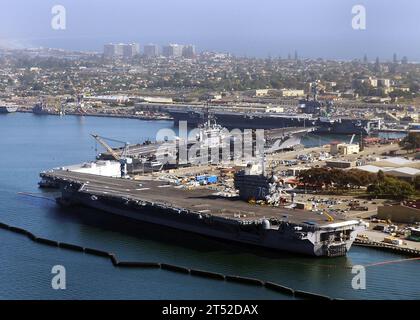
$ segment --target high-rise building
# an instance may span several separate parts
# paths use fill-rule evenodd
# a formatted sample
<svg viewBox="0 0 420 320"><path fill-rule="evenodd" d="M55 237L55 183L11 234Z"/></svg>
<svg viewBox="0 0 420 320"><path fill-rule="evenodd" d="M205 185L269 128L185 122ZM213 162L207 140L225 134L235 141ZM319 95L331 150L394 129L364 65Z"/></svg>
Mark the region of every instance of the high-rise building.
<svg viewBox="0 0 420 320"><path fill-rule="evenodd" d="M115 44L114 47L114 57L119 57L120 59L123 55L124 51L124 44L122 43L118 43L120 44Z"/></svg>
<svg viewBox="0 0 420 320"><path fill-rule="evenodd" d="M162 47L162 54L166 57L181 57L182 55L183 50L183 46L178 44L170 44Z"/></svg>
<svg viewBox="0 0 420 320"><path fill-rule="evenodd" d="M104 47L104 57L109 58L131 58L137 54L139 53L139 48L140 48L139 44L135 43L129 44L122 44L124 43L115 44L109 43L111 44L105 44Z"/></svg>
<svg viewBox="0 0 420 320"><path fill-rule="evenodd" d="M366 53L363 58L363 62L366 63L368 63L368 58Z"/></svg>
<svg viewBox="0 0 420 320"><path fill-rule="evenodd" d="M144 55L147 57L155 57L159 55L159 53L158 46L154 44L148 44L144 46Z"/></svg>
<svg viewBox="0 0 420 320"><path fill-rule="evenodd" d="M393 62L394 64L399 62L398 61L397 55L395 52L393 55Z"/></svg>
<svg viewBox="0 0 420 320"><path fill-rule="evenodd" d="M123 57L127 59L133 58L134 56L139 54L140 52L140 45L137 43L133 43L129 44L123 44L122 50L123 52Z"/></svg>
<svg viewBox="0 0 420 320"><path fill-rule="evenodd" d="M105 58L110 58L114 57L115 53L115 45L113 44L105 44L104 47L104 51L103 53Z"/></svg>
<svg viewBox="0 0 420 320"><path fill-rule="evenodd" d="M194 45L185 45L184 47L183 45L182 55L183 57L188 58L194 58L196 55L196 50Z"/></svg>

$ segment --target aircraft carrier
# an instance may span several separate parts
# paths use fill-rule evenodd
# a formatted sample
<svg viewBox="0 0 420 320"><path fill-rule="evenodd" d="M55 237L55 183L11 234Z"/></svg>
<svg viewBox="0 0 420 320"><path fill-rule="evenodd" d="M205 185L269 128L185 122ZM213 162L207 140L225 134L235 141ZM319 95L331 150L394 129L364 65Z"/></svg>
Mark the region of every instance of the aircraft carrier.
<svg viewBox="0 0 420 320"><path fill-rule="evenodd" d="M363 119L347 117L341 117L331 116L328 111L333 106L331 102L324 103L319 101L317 97L317 89L315 84L313 90L313 99L308 95L306 99L299 100L299 112L295 113L285 113L256 111L252 112L242 111L241 112L229 110L230 108L213 106L211 111L212 115L220 125L230 129L236 128L241 129L271 129L295 127L308 128L314 128L315 132L333 134L356 134L369 135L371 131L380 129L381 125L381 119ZM209 110L208 108L189 108L179 109L169 108L167 111L177 124L180 121L187 121L188 125L195 126L202 122Z"/></svg>
<svg viewBox="0 0 420 320"><path fill-rule="evenodd" d="M118 140L92 135L96 140L105 147L107 151L99 154L97 160L115 160L119 161L121 157L130 158L130 162L127 166L127 170L135 174L142 173L146 173L180 167L179 156L179 149L182 144L182 139L171 141L146 141L141 144L136 144L132 145ZM197 131L197 135L188 137L185 146L188 151L197 146L201 150L206 149L209 156L209 162L216 160L218 163L223 157L222 153L224 148L230 152L229 160L235 159L235 136L227 134L222 126L215 122L209 121L203 124L201 123ZM264 130L264 154L270 154L293 149L299 147L303 136L313 131L313 128L291 127L287 128ZM126 145L121 148L112 148L103 140L108 140ZM219 150L219 157L212 159L213 150ZM246 140L242 132L240 138ZM190 166L190 163L186 163L181 166ZM255 146L255 141L249 145ZM161 160L166 158L166 162ZM169 159L174 161L167 162ZM243 140L241 144L246 143Z"/></svg>
<svg viewBox="0 0 420 320"><path fill-rule="evenodd" d="M213 110L212 113L219 124L230 129L232 128L245 129L269 129L295 127L309 128L311 127L315 129L315 132L321 133L342 134L359 134L368 135L371 131L380 127L380 120L376 119L361 119L334 117L321 117L310 114L287 114L264 112L238 112L218 110ZM187 121L189 126L196 126L203 121L205 112L197 109L169 109L168 112L176 124L180 121Z"/></svg>
<svg viewBox="0 0 420 320"><path fill-rule="evenodd" d="M105 212L148 223L164 226L215 238L274 250L286 251L314 256L333 257L346 255L360 230L365 228L360 220L347 220L337 215L328 217L310 211L266 206L253 205L238 198L226 198L216 195L213 190L200 188L187 190L159 181L138 181L127 179L106 177L57 169L39 174L43 181L60 188L61 197L56 200L64 206L81 205L101 210Z"/></svg>

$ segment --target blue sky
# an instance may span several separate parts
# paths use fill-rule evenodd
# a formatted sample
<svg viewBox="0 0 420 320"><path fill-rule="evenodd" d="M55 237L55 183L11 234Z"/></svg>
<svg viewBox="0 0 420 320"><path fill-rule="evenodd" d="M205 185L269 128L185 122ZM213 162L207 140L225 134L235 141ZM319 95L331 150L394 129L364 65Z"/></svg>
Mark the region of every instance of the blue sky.
<svg viewBox="0 0 420 320"><path fill-rule="evenodd" d="M372 58L379 56L383 59L391 59L393 53L397 52L400 57L406 55L413 60L420 60L420 0L240 0L53 0L0 0L0 44L10 46L44 46L83 50L101 50L103 43L112 41L116 42L133 41L143 44L150 42L161 44L169 42L195 43L199 50L214 50L250 56L284 56L297 50L301 56L349 59L362 57L365 52ZM67 29L58 31L51 28L51 7L57 4L64 5L67 11ZM367 12L367 29L362 31L354 31L351 26L352 15L351 8L358 4L365 5Z"/></svg>

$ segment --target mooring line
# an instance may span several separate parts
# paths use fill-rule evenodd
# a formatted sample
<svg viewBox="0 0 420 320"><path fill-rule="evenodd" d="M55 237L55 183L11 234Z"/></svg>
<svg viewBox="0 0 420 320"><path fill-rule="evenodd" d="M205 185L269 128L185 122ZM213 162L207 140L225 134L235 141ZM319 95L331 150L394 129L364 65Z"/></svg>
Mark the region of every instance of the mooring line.
<svg viewBox="0 0 420 320"><path fill-rule="evenodd" d="M0 222L0 229L8 230L17 234L25 235L34 242L58 248L106 258L110 260L114 267L125 268L139 268L143 269L148 268L152 268L191 275L192 276L228 282L234 282L252 286L259 286L277 292L290 295L297 298L320 300L333 300L333 298L319 294L293 289L273 282L252 278L234 275L226 275L204 270L192 269L181 266L163 263L138 261L119 261L115 254L105 251L92 248L78 246L73 244L60 242L44 238L37 237L29 231L25 229L8 225L4 223Z"/></svg>
<svg viewBox="0 0 420 320"><path fill-rule="evenodd" d="M16 194L23 196L31 197L33 198L37 198L50 201L54 201L55 203L55 199L53 198L43 196L27 192L19 192Z"/></svg>
<svg viewBox="0 0 420 320"><path fill-rule="evenodd" d="M420 260L420 257L415 257L417 258L410 258L394 260L391 260L379 262L366 265L364 265L365 268L370 267L383 265L399 263L405 262L412 261Z"/></svg>

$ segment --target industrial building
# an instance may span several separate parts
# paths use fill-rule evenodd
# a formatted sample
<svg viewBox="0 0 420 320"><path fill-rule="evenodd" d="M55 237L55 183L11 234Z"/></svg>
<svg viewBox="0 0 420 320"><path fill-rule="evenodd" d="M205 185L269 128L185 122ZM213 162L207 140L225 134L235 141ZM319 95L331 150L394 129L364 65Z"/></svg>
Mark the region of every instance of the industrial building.
<svg viewBox="0 0 420 320"><path fill-rule="evenodd" d="M353 163L348 161L333 160L330 160L326 161L326 166L330 168L345 169L351 168L353 165Z"/></svg>
<svg viewBox="0 0 420 320"><path fill-rule="evenodd" d="M280 89L279 92L281 97L297 97L304 96L304 90L288 89Z"/></svg>
<svg viewBox="0 0 420 320"><path fill-rule="evenodd" d="M415 178L420 175L420 170L415 168L407 167L382 167L375 165L365 165L367 166L363 166L357 167L357 169L371 173L377 173L380 171L384 172L387 175L392 176L396 178L404 180L409 181L409 182L414 181Z"/></svg>
<svg viewBox="0 0 420 320"><path fill-rule="evenodd" d="M382 206L378 207L378 213L377 215L379 219L390 220L394 222L405 223L411 223L420 222L420 202L419 201L415 202L408 202L394 205Z"/></svg>
<svg viewBox="0 0 420 320"><path fill-rule="evenodd" d="M359 144L352 144L342 143L333 142L330 146L330 153L333 155L338 155L336 154L345 155L356 154L360 152L360 148Z"/></svg>

